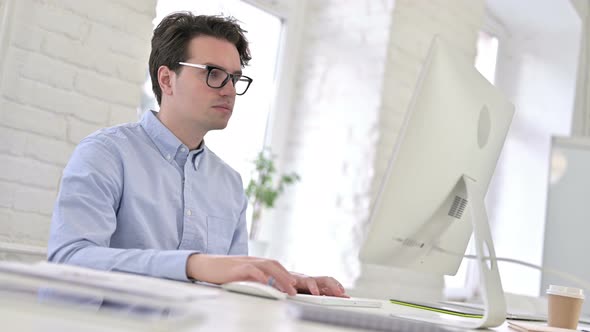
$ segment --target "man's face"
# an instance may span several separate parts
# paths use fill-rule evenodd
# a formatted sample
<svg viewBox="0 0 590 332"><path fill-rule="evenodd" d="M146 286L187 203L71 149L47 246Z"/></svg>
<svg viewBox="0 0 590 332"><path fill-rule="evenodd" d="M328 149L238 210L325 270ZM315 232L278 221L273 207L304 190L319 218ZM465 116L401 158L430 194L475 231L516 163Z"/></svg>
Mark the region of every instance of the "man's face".
<svg viewBox="0 0 590 332"><path fill-rule="evenodd" d="M207 70L193 67L181 66L179 73L172 76L172 92L171 100L174 110L174 116L178 116L180 121L187 121L205 132L212 130L225 128L232 114L236 93L231 80L221 88L215 89L207 86ZM188 47L188 58L183 61L190 63L215 66L233 74L241 73L240 58L235 45L225 40L207 36L200 36L192 39Z"/></svg>

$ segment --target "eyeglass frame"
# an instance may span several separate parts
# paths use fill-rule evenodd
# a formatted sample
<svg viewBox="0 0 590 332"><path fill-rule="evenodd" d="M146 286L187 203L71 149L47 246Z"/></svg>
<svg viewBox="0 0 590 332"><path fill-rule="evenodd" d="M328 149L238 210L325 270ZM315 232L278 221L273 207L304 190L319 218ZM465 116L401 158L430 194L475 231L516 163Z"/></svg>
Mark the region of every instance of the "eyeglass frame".
<svg viewBox="0 0 590 332"><path fill-rule="evenodd" d="M191 67L196 68L203 69L207 71L206 83L208 87L215 89L221 89L230 81L230 77L235 89L236 84L240 79L245 78L245 82L249 83L241 94L236 91L236 95L244 95L253 81L253 79L247 76L240 74L232 74L221 68L216 66L200 64L196 64L187 62L178 62L179 65ZM215 69L221 71L226 74L226 78L222 82L220 86L216 87L210 85L209 80L210 72Z"/></svg>

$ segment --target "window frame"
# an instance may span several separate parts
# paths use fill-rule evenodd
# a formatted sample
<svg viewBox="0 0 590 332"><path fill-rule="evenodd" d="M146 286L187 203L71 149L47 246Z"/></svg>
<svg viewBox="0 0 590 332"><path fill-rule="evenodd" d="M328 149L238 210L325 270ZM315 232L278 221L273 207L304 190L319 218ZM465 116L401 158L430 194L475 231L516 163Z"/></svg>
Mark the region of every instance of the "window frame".
<svg viewBox="0 0 590 332"><path fill-rule="evenodd" d="M284 163L284 156L281 152L285 150L289 133L289 123L293 110L293 99L296 88L296 75L300 62L300 58L303 30L304 16L307 0L296 1L250 0L240 0L264 10L278 17L282 22L281 38L277 57L276 80L275 94L272 99L263 146L268 147L278 155L276 162L279 173Z"/></svg>

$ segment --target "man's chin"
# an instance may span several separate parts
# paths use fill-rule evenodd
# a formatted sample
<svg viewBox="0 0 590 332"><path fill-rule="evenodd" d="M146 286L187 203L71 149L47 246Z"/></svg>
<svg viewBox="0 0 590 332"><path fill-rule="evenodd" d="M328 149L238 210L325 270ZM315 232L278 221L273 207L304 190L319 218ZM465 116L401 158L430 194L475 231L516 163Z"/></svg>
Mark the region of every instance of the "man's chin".
<svg viewBox="0 0 590 332"><path fill-rule="evenodd" d="M218 130L222 130L226 128L228 124L227 121L225 124L221 124L215 125L210 128L211 131Z"/></svg>

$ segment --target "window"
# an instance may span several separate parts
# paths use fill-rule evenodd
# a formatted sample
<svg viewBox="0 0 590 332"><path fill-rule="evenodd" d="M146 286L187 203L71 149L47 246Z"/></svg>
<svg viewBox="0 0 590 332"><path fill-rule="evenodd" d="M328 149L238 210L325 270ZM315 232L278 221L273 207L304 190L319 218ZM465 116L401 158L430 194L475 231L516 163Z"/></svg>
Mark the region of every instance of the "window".
<svg viewBox="0 0 590 332"><path fill-rule="evenodd" d="M496 68L497 59L498 53L498 39L494 36L484 31L480 31L478 36L477 47L477 53L475 61L475 67L490 83L495 84Z"/></svg>
<svg viewBox="0 0 590 332"><path fill-rule="evenodd" d="M246 35L249 41L252 58L249 65L244 70L245 75L252 77L254 81L245 95L236 97L236 102L233 114L227 128L221 131L213 131L207 134L205 139L208 147L232 167L240 173L245 185L251 179L251 162L263 147L267 125L275 92L275 72L283 22L276 16L243 1L217 0L200 1L178 0L162 0L157 3L156 18L154 22L154 28L160 22L163 17L174 11L186 10L200 14L221 14L227 16L232 16L239 20L241 27L248 31ZM140 107L142 112L152 109L157 110L158 106L151 90L151 83L149 75L143 87L143 94Z"/></svg>

